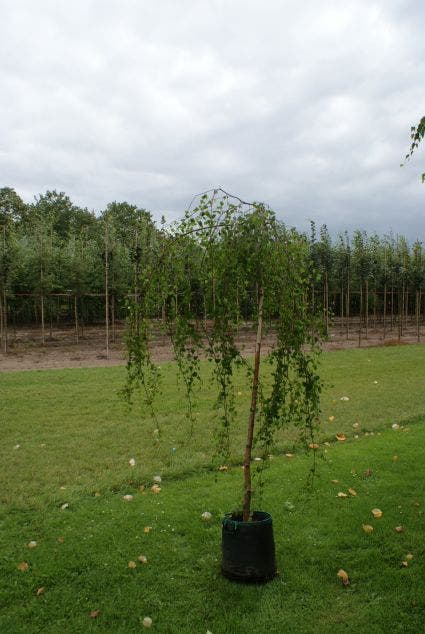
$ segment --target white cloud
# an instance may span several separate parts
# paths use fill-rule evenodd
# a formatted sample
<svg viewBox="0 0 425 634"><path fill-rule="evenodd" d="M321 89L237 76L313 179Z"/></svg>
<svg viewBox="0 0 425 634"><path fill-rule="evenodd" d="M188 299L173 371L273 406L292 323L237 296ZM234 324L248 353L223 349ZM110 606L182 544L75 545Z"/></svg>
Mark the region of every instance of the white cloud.
<svg viewBox="0 0 425 634"><path fill-rule="evenodd" d="M357 1L316 0L294 1L189 0L148 3L132 0L89 0L59 1L1 0L5 28L0 43L1 120L0 169L3 181L28 199L50 187L66 191L74 201L99 210L112 200L129 200L152 210L159 218L162 212L173 218L185 208L194 193L219 184L247 199L265 200L291 224L301 226L309 217L328 224L331 230L359 227L385 232L390 228L416 236L422 229L418 221L425 194L419 183L424 152L402 170L398 166L408 147L410 126L423 114L423 80L421 70L425 49L421 26L425 11L419 3L407 0Z"/></svg>

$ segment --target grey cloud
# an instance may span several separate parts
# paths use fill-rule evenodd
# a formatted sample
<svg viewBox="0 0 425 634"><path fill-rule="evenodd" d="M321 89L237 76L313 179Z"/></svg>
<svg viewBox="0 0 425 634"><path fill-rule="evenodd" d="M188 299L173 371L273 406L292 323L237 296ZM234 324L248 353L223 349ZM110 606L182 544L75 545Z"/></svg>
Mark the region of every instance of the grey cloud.
<svg viewBox="0 0 425 634"><path fill-rule="evenodd" d="M195 193L220 184L244 198L267 201L289 224L305 227L308 218L327 223L332 231L359 227L384 232L392 228L415 237L422 233L421 214L425 192L418 181L425 155L419 151L412 164L400 170L399 163L406 152L410 127L423 113L423 84L421 67L425 51L422 27L425 11L420 3L405 0L365 1L310 0L300 2L222 0L143 3L137 1L77 0L71 4L58 1L2 0L8 26L0 43L0 78L3 96L0 106L3 131L0 142L0 172L5 185L14 186L26 199L49 188L64 189L74 201L100 211L110 200L129 200L152 210L156 216L177 217Z"/></svg>

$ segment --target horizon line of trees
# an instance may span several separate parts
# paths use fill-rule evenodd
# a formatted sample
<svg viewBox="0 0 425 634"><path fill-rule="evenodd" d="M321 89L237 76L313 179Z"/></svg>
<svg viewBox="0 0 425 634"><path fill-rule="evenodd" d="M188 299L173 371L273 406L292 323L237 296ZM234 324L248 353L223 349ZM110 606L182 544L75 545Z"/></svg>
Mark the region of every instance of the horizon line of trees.
<svg viewBox="0 0 425 634"><path fill-rule="evenodd" d="M0 329L2 348L6 352L8 326L35 323L41 326L43 343L50 323L59 318L71 321L75 326L77 340L84 324L104 321L107 327L117 319L125 316L125 298L130 296L137 299L143 286L143 273L170 238L163 217L158 226L147 209L124 202L112 202L98 215L74 204L64 192L49 191L36 197L32 203L25 203L12 187L2 187L0 191ZM310 233L303 236L310 250L313 304L322 306L327 323L331 313L347 321L356 314L364 319L367 327L370 314L406 315L420 313L425 280L425 252L421 240L411 243L402 236L370 234L358 229L350 235L346 230L333 239L326 225L318 227L312 221ZM152 315L160 317L163 308L160 296L157 304ZM193 285L198 282L191 278L191 266L189 260L186 264L187 275ZM252 307L246 306L246 315L249 320ZM201 257L193 248L190 257Z"/></svg>

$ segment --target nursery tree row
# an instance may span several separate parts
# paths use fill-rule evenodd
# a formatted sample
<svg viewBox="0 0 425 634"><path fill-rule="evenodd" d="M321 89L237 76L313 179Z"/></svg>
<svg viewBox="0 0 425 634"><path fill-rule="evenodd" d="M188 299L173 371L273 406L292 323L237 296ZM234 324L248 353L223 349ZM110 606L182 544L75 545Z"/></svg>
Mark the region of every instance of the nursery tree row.
<svg viewBox="0 0 425 634"><path fill-rule="evenodd" d="M37 323L44 340L55 325L68 322L74 325L76 338L80 337L85 324L100 322L113 329L116 320L124 318L126 300L130 295L137 298L143 291L143 277L169 238L164 219L158 227L147 210L125 202L112 202L98 215L74 204L64 192L49 191L36 197L32 203L25 203L12 188L4 187L0 192L0 325L3 348L7 346L7 328ZM312 222L310 234L305 236L315 280L311 288L313 302L323 307L326 319L337 318L348 328L351 317L361 317L367 330L370 319L404 320L421 311L425 272L424 248L419 240L410 245L402 236L367 234L360 230L331 237L326 225L318 228ZM194 243L192 250L185 248L187 262L178 257L169 261L168 267L184 266L185 280L195 287L199 283L193 271L200 269L192 264L200 256ZM161 317L165 309L159 292L151 317ZM247 320L252 316L253 304L246 302L243 313ZM176 302L181 289L175 288Z"/></svg>

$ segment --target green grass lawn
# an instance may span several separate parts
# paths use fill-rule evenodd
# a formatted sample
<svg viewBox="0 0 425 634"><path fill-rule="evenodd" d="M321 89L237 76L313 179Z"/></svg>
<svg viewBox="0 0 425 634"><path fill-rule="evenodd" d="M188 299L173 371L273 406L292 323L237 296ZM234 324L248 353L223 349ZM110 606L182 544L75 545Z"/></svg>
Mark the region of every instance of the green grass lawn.
<svg viewBox="0 0 425 634"><path fill-rule="evenodd" d="M312 632L420 632L425 621L424 560L425 397L425 368L422 345L330 352L323 357L323 376L327 384L323 400L323 427L314 493L307 491L305 484L311 460L295 443L292 430L281 436L277 453L270 462L262 507L273 514L278 564L281 574L267 585L246 586L230 582L220 576L220 523L223 513L233 509L240 499L243 482L236 442L229 472L217 472L212 464L213 394L207 381L196 408L200 419L190 439L173 364L163 364L163 393L159 401L159 439L153 423L138 410L128 413L116 394L124 379L124 368L25 372L0 374L0 414L2 441L0 448L0 632L135 632L143 630L143 617L153 618L152 631L167 633ZM246 386L241 376L236 438L242 441L248 403ZM149 488L155 473L163 477L161 494L153 494ZM340 568L347 570L351 583L345 588L336 576ZM207 509L214 515L210 523L202 522L200 515ZM374 519L370 511L377 506L383 511L382 519ZM351 488L358 494L342 499L337 496ZM346 433L347 442L333 441L336 433ZM362 523L374 526L373 534L363 532ZM146 555L148 564L137 562L138 555ZM21 562L29 563L26 572L17 568ZM32 539L38 543L33 550L26 546ZM122 499L126 493L134 496L130 503ZM129 569L128 561L137 561L136 569ZM134 469L127 464L130 458L137 460ZM101 610L96 619L89 616L94 610Z"/></svg>

